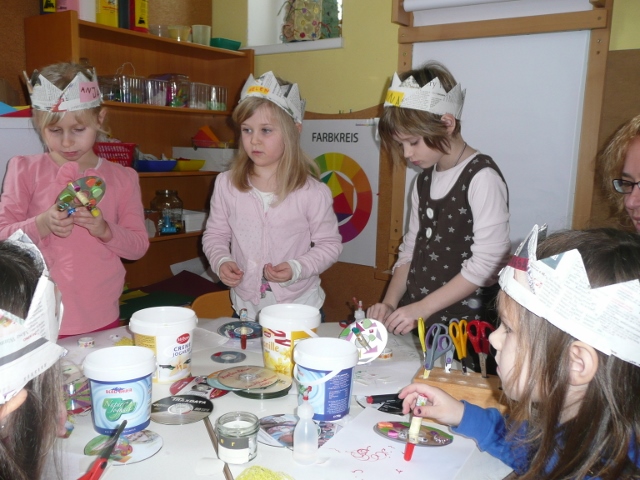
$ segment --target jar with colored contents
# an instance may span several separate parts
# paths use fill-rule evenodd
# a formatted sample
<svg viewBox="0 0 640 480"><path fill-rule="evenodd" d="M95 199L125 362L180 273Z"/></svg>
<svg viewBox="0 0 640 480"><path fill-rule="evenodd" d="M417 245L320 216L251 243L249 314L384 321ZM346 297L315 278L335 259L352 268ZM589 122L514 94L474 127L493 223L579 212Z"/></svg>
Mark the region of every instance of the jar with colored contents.
<svg viewBox="0 0 640 480"><path fill-rule="evenodd" d="M182 220L183 202L178 196L177 191L173 190L158 190L154 198L151 203L151 209L158 212L158 221L157 230L160 235L167 235L181 233L183 232L183 224Z"/></svg>

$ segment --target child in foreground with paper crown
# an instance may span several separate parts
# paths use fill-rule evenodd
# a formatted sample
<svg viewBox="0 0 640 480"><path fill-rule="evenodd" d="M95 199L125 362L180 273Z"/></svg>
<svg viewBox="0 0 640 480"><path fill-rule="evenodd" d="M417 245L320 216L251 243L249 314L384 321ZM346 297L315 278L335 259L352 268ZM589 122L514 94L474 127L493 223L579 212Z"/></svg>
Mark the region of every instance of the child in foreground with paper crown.
<svg viewBox="0 0 640 480"><path fill-rule="evenodd" d="M125 272L120 257L135 260L143 256L149 246L138 178L136 171L98 157L92 150L105 118L95 72L73 63L53 64L34 74L29 82L33 111L33 123L47 149L44 154L14 157L9 162L0 200L0 239L6 238L18 229L23 229L41 250L62 293L66 307L60 334L67 336L118 326L119 312L119 298L123 289ZM104 183L104 195L97 208L90 212L85 208L79 208L71 215L57 206L58 197L68 184L89 176L99 177Z"/></svg>
<svg viewBox="0 0 640 480"><path fill-rule="evenodd" d="M249 319L255 319L258 311L266 306L278 303L299 303L321 308L325 297L318 276L337 261L342 247L331 191L320 181L318 166L301 150L300 139L305 103L300 97L298 85L280 82L271 71L256 79L251 75L242 89L240 102L233 113L233 120L240 130L241 140L238 154L228 172L224 172L217 177L211 203L210 213L203 238L203 248L212 268L222 281L231 288L231 298L236 312L246 307Z"/></svg>
<svg viewBox="0 0 640 480"><path fill-rule="evenodd" d="M427 328L435 322L449 323L450 319L489 320L485 311L497 292L497 275L507 259L510 250L508 196L506 183L499 169L492 159L469 146L462 137L460 120L465 94L450 72L439 63L431 62L418 69L404 73L401 78L395 74L388 92L378 127L383 147L389 150L396 166L406 161L421 169L412 191L410 220L391 279L383 300L368 309L368 317L382 321L390 332L403 335L415 328L420 317L425 319Z"/></svg>
<svg viewBox="0 0 640 480"><path fill-rule="evenodd" d="M637 397L640 387L640 339L637 333L640 322L640 235L612 229L559 232L538 244L544 233L536 226L500 275L499 309L501 325L489 338L491 345L497 350L496 359L505 394L511 401L510 415L504 418L497 409L486 409L455 399L440 389L423 384L410 384L398 396L404 399L403 411L453 426L454 432L474 438L479 447L506 463L525 479L607 479L640 478L640 404ZM415 407L418 394L428 398L427 406Z"/></svg>
<svg viewBox="0 0 640 480"><path fill-rule="evenodd" d="M56 343L59 322L56 310L57 300L54 283L49 279L43 259L40 253L22 232L17 232L10 239L0 242L0 478L16 480L36 480L42 478L64 478L58 473L49 470L56 463L47 461L56 436L63 434L66 415L61 396L61 373L58 360L66 351Z"/></svg>

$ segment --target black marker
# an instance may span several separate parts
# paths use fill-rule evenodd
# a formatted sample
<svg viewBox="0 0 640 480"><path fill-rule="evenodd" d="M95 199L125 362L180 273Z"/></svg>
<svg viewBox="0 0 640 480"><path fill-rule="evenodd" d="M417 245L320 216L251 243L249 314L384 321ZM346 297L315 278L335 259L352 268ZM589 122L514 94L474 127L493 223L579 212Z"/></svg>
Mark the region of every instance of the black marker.
<svg viewBox="0 0 640 480"><path fill-rule="evenodd" d="M380 394L382 395L377 395L367 396L366 399L367 403L372 404L376 404L381 403L392 400L398 400L398 394Z"/></svg>

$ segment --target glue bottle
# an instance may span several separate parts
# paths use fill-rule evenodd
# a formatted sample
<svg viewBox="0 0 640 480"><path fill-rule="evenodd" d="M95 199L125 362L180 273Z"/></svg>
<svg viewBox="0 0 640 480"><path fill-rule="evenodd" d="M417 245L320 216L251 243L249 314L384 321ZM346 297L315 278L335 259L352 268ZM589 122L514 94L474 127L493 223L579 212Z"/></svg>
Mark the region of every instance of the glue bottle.
<svg viewBox="0 0 640 480"><path fill-rule="evenodd" d="M358 307L356 311L354 313L354 317L355 321L360 321L364 319L365 319L365 313L362 307L362 300L358 301Z"/></svg>
<svg viewBox="0 0 640 480"><path fill-rule="evenodd" d="M313 420L314 412L312 405L308 402L308 394L305 392L302 403L298 406L297 415L299 418L294 430L293 441L293 457L294 461L302 465L310 465L315 463L317 459L318 449L318 428Z"/></svg>

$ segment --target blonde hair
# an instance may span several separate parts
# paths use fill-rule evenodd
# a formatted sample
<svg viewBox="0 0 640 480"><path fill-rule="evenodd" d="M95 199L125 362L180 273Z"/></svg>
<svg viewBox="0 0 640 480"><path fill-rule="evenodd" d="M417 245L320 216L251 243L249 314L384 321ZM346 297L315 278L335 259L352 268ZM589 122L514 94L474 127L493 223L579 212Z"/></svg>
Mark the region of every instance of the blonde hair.
<svg viewBox="0 0 640 480"><path fill-rule="evenodd" d="M594 477L605 479L639 478L640 470L629 458L629 449L634 449L637 460L640 435L640 404L635 396L640 389L640 368L613 356L608 356L598 352L598 370L588 386L575 417L561 423L570 381L570 348L575 339L549 322L525 309L501 291L497 300L512 322L520 353L517 358L509 382L517 382L525 368L530 373L518 402L511 402L508 437L522 444L532 453L529 468L519 479L551 478L556 479ZM598 287L640 278L640 238L637 234L614 229L596 229L592 230L558 232L537 246L537 258L546 258L568 250L579 249L592 287ZM544 399L537 403L534 398Z"/></svg>
<svg viewBox="0 0 640 480"><path fill-rule="evenodd" d="M450 144L450 137L447 131L447 126L441 121L443 116L420 110L390 106L384 108L378 127L383 148L390 152L394 164L399 165L405 162L402 147L392 138L398 134L422 137L425 143L429 148L437 150L445 154L449 154ZM450 91L457 83L450 71L440 63L431 61L418 68L399 75L401 80L405 80L412 75L421 88L435 78L439 79L446 92ZM451 135L455 137L461 133L461 127L460 120L456 119L456 125Z"/></svg>
<svg viewBox="0 0 640 480"><path fill-rule="evenodd" d="M248 97L241 101L234 111L232 117L235 124L238 128L247 120L256 113L258 109L264 106L269 111L272 121L283 131L284 149L283 155L278 164L276 172L277 187L275 192L278 203L283 201L292 192L304 186L309 176L318 180L320 171L317 165L302 149L300 143L300 133L294 120L283 110L267 99L256 97ZM239 142L238 153L231 167L230 176L232 184L241 191L248 191L252 188L249 183L249 177L253 172L254 165L244 147L242 142Z"/></svg>
<svg viewBox="0 0 640 480"><path fill-rule="evenodd" d="M101 137L108 137L108 131L100 124L99 115L104 107L100 106L87 109L70 112L58 112L46 111L35 109L32 110L32 123L38 134L42 142L44 143L43 133L44 129L59 122L63 118L65 114L70 113L74 115L77 122L83 125L88 126L96 127ZM89 68L79 64L70 62L64 62L47 66L39 72L43 76L59 89L62 90L74 79L77 74L81 72L88 78L93 78L93 71Z"/></svg>
<svg viewBox="0 0 640 480"><path fill-rule="evenodd" d="M612 184L613 180L621 178L621 176L629 146L632 140L640 136L640 114L628 121L616 130L597 157L597 168L601 173L601 186L606 197L610 204L612 214L626 227L631 227L632 223L624 207L624 197L626 196L615 191Z"/></svg>

